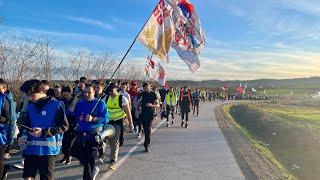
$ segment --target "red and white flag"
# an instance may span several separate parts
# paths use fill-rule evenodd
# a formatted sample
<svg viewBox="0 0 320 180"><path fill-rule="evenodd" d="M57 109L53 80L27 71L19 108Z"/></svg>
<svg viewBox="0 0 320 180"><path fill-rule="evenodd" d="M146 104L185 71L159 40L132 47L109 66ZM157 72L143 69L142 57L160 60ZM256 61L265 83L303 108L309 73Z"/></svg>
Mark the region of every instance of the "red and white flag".
<svg viewBox="0 0 320 180"><path fill-rule="evenodd" d="M169 61L168 55L173 39L174 25L172 20L171 15L169 10L171 9L167 3L163 0L160 0L158 4L141 33L139 34L138 39L141 43L145 45L150 51L160 59L165 62Z"/></svg>
<svg viewBox="0 0 320 180"><path fill-rule="evenodd" d="M155 67L155 63L149 55L147 58L148 62L148 64L153 70Z"/></svg>
<svg viewBox="0 0 320 180"><path fill-rule="evenodd" d="M161 86L165 86L166 84L166 72L164 68L162 67L160 63L158 63L158 82Z"/></svg>
<svg viewBox="0 0 320 180"><path fill-rule="evenodd" d="M187 0L165 0L173 9L172 14L173 20L175 27L174 39L172 45L172 46L176 51L178 55L189 67L190 71L195 72L200 66L200 62L199 58L200 50L204 47L205 43L204 33L202 31L200 20L198 15L193 5Z"/></svg>

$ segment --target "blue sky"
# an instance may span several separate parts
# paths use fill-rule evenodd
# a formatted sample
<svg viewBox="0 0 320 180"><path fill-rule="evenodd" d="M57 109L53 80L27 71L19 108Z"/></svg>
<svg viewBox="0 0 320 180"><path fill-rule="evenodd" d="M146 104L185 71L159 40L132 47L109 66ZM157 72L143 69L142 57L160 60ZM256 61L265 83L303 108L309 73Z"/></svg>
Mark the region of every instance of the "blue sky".
<svg viewBox="0 0 320 180"><path fill-rule="evenodd" d="M170 63L164 65L168 72L168 79L191 79L195 80L214 79L220 79L225 80L238 79L242 80L262 78L288 78L320 76L320 4L318 0L270 0L266 1L256 0L192 0L201 19L203 28L206 35L207 45L201 52L201 67L196 73L191 73L188 68L175 54L172 49ZM30 0L26 1L10 0L0 0L0 16L5 17L5 26L0 29L4 32L24 36L24 35L37 36L44 35L52 37L56 49L68 52L77 49L88 49L92 51L107 51L117 58L122 56L156 4L157 0L128 0L116 1L94 0L70 0L66 1L60 0L51 1L47 0ZM141 44L137 43L130 53L127 60L142 65L148 52Z"/></svg>

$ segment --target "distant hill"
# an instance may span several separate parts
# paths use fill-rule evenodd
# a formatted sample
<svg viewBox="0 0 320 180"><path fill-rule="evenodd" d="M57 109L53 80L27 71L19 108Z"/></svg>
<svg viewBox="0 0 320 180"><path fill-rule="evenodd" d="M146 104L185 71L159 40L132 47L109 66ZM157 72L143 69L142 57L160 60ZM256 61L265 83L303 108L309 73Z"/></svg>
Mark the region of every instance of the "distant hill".
<svg viewBox="0 0 320 180"><path fill-rule="evenodd" d="M310 78L306 78L284 79L262 79L243 81L236 80L228 81L215 80L195 81L178 80L176 81L168 81L169 85L180 86L200 87L203 88L219 88L224 86L227 85L231 87L236 87L241 83L243 87L247 81L247 87L250 88L259 88L259 87L271 89L269 88L292 88L297 89L301 88L306 89L319 89L320 87L320 77L312 77Z"/></svg>

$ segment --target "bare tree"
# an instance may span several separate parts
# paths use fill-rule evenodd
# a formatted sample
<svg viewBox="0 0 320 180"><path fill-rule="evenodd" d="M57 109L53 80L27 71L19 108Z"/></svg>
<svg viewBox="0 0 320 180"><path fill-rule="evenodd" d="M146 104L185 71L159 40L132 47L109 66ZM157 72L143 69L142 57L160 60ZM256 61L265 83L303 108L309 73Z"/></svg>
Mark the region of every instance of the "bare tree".
<svg viewBox="0 0 320 180"><path fill-rule="evenodd" d="M55 68L54 67L54 54L52 42L48 37L45 37L41 39L40 44L38 48L38 54L37 58L38 64L38 68L36 68L40 74L40 77L43 79L49 80L49 82L52 78L52 75Z"/></svg>

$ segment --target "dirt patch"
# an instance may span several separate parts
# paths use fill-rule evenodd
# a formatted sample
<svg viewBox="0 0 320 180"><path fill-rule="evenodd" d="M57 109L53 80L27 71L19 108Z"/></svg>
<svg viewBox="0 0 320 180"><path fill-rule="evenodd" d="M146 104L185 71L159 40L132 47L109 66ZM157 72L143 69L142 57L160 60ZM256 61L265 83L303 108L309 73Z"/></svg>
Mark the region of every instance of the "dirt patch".
<svg viewBox="0 0 320 180"><path fill-rule="evenodd" d="M280 171L276 168L272 162L265 157L247 141L245 137L242 136L240 131L233 127L229 119L222 109L223 105L216 108L215 111L216 118L221 129L236 160L246 179L250 180L263 179L267 180L286 179Z"/></svg>

